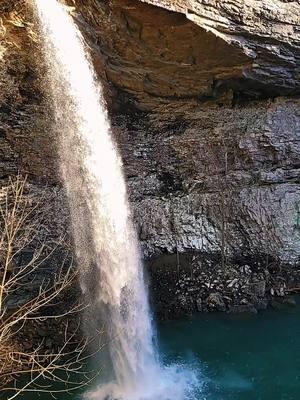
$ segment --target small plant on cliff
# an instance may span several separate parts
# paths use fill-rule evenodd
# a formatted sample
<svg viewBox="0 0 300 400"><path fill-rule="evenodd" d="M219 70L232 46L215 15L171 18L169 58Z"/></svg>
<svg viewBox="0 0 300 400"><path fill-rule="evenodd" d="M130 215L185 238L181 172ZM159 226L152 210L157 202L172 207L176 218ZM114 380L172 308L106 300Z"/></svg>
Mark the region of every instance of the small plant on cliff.
<svg viewBox="0 0 300 400"><path fill-rule="evenodd" d="M82 367L87 361L87 341L79 339L78 320L78 313L83 309L83 305L78 303L77 296L72 295L77 274L69 254L67 242L64 237L53 238L49 232L48 209L46 198L36 194L27 180L19 176L0 189L0 389L0 394L5 393L7 399L11 400L26 392L52 392L52 383L56 381L61 387L57 391L69 391L85 385L95 376L83 374ZM51 325L55 332L51 331ZM66 293L68 298L66 303Z"/></svg>

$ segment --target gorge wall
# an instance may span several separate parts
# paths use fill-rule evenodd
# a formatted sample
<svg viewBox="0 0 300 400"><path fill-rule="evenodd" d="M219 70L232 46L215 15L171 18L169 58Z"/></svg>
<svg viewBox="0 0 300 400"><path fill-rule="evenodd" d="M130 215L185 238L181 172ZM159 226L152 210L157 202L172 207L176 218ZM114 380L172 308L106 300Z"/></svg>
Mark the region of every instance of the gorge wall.
<svg viewBox="0 0 300 400"><path fill-rule="evenodd" d="M103 83L115 136L122 153L130 196L145 258L166 254L182 253L196 250L208 255L221 254L227 259L269 257L296 269L300 254L300 100L299 96L300 48L300 4L295 1L265 0L261 1L167 0L70 0L67 5L86 38L99 76ZM39 55L39 35L33 22L28 1L4 1L0 5L1 24L0 63L0 178L4 179L18 171L28 174L33 183L50 191L57 190L57 215L62 224L67 219L56 163L55 141L49 130L52 115L43 78L43 64Z"/></svg>

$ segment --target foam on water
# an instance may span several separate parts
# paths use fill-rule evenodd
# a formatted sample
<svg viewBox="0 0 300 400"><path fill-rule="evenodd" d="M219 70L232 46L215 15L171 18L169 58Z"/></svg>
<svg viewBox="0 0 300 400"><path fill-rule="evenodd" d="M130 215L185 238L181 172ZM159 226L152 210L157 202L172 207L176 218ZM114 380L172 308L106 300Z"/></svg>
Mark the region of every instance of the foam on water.
<svg viewBox="0 0 300 400"><path fill-rule="evenodd" d="M121 386L116 383L111 383L101 386L96 390L90 393L87 393L86 398L92 400L106 399L109 393L108 399L141 400L181 400L185 399L192 400L199 400L199 392L200 388L199 383L199 379L196 372L186 366L173 364L175 365L160 367L160 369L155 371L148 371L148 374L144 376L139 385L136 385L134 389L127 391Z"/></svg>

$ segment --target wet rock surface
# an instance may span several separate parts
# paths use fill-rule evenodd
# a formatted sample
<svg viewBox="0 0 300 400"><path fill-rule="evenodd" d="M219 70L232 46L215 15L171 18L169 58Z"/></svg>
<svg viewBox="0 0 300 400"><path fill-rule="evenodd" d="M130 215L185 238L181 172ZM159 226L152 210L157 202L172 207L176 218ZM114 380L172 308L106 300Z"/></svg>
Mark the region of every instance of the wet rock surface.
<svg viewBox="0 0 300 400"><path fill-rule="evenodd" d="M257 101L242 105L220 107L215 104L183 101L160 107L158 113L150 112L144 117L138 114L131 123L127 116L121 114L114 118L114 126L122 132L118 137L124 161L131 198L145 256L151 256L166 251L172 253L177 249L182 252L192 249L208 252L220 251L224 238L226 250L230 255L245 253L251 255L261 252L277 255L286 260L297 260L299 252L298 209L299 201L299 99L278 98L274 101Z"/></svg>
<svg viewBox="0 0 300 400"><path fill-rule="evenodd" d="M245 8L240 1L224 3L193 1L188 9L184 0L173 3L172 11L164 9L172 6L166 1L154 2L158 7L134 0L84 1L76 0L72 14L88 41L97 72L104 86L113 127L113 133L122 153L131 202L145 258L167 252L197 250L208 253L218 252L224 246L227 256L236 257L242 255L254 256L259 253L274 254L286 262L296 262L300 256L299 203L300 127L299 98L282 96L286 91L261 92L257 80L245 78L245 72L253 60L246 51L249 46L258 54L254 62L263 69L266 63L260 59L270 54L269 75L280 84L278 77L272 70L274 62L282 59L283 48L289 47L296 60L298 34L294 35L300 6L295 3L272 3L265 1ZM39 34L29 8L24 1L3 2L1 13L1 79L3 90L0 95L1 119L0 155L0 173L3 178L20 171L28 174L34 183L59 185L56 140L49 128L54 119L47 93L47 85L43 78L43 65L40 55ZM202 18L202 22L191 20L191 10ZM288 75L291 60L281 67ZM208 22L218 25L208 30ZM271 36L276 43L270 46Z"/></svg>
<svg viewBox="0 0 300 400"><path fill-rule="evenodd" d="M159 318L164 319L179 317L197 312L226 312L234 314L239 314L243 313L254 314L269 307L278 308L295 307L295 301L291 295L298 292L300 288L300 270L299 265L282 265L276 259L261 255L259 259L253 260L249 263L245 263L245 260L222 260L219 254L212 258L206 254L181 254L170 256L163 256L149 262L150 279L153 296L153 302Z"/></svg>
<svg viewBox="0 0 300 400"><path fill-rule="evenodd" d="M223 310L234 312L265 309L271 298L285 298L294 278L297 284L296 269L300 256L300 163L299 36L299 2L255 1L151 0L144 2L136 0L74 0L66 2L73 7L70 11L85 37L106 96L114 136L122 154L130 199L144 256L148 259L164 254L200 252L204 257L189 262L196 276L183 271L174 275L172 268L160 275L163 264L152 268L152 274L165 277L153 286L159 314L168 313L168 308L179 312ZM53 119L40 51L39 34L27 2L3 0L0 6L0 182L20 171L28 175L33 186L56 192L49 230L66 229L67 203L60 187L56 140L50 129ZM285 267L274 275L265 259L274 257L277 264ZM214 255L222 253L227 261L225 269ZM261 254L266 255L259 268Z"/></svg>

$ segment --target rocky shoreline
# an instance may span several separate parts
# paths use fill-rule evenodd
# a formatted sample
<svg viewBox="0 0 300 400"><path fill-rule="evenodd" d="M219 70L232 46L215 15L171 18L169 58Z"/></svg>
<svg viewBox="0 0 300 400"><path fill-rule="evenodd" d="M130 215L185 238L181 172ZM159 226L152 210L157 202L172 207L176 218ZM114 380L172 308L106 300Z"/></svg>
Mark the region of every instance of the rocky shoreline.
<svg viewBox="0 0 300 400"><path fill-rule="evenodd" d="M200 254L191 253L163 256L149 262L148 266L150 278L153 307L159 319L171 319L199 312L249 313L254 314L269 307L279 309L296 305L294 294L300 291L300 268L296 265L283 265L270 256L261 255L254 259L225 260L219 255L211 256Z"/></svg>

